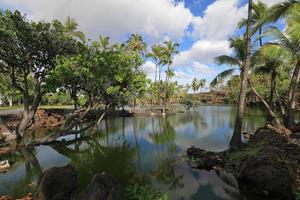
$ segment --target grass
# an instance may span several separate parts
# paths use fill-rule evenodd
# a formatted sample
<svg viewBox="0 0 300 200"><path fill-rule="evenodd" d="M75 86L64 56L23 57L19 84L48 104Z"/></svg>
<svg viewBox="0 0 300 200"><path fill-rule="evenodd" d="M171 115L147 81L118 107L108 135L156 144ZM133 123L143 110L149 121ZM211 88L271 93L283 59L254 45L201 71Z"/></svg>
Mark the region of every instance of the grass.
<svg viewBox="0 0 300 200"><path fill-rule="evenodd" d="M40 106L39 107L39 108L50 109L72 109L75 107L72 105L42 105ZM4 107L0 107L0 110L12 110L23 109L23 106L11 106L13 107L7 106L2 106Z"/></svg>
<svg viewBox="0 0 300 200"><path fill-rule="evenodd" d="M236 161L242 159L244 157L252 156L256 155L265 143L266 142L262 141L261 142L257 144L254 146L249 147L249 146L246 147L238 151L231 153L229 157L231 161Z"/></svg>

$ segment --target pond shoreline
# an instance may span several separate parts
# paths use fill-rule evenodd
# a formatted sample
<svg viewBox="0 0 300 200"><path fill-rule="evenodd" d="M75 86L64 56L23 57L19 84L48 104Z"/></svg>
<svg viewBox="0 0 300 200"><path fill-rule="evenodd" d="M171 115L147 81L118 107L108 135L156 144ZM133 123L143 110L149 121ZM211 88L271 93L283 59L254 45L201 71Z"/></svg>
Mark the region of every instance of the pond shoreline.
<svg viewBox="0 0 300 200"><path fill-rule="evenodd" d="M264 200L267 199L294 199L294 195L299 195L300 189L300 140L295 138L290 138L271 131L264 128L259 128L251 138L248 144L244 144L243 148L236 150L229 150L217 153L207 151L192 147L187 150L190 166L197 169L209 169L220 168L220 167L233 174L238 181L241 194L250 199Z"/></svg>

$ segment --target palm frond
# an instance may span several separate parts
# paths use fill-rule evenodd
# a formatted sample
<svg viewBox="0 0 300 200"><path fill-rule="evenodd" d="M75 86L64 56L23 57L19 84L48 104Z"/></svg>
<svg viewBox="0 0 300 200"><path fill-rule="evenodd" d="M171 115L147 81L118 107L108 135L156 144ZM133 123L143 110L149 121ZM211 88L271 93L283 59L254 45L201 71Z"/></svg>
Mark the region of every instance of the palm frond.
<svg viewBox="0 0 300 200"><path fill-rule="evenodd" d="M223 65L223 64L231 66L241 66L241 64L239 60L233 57L225 55L220 55L222 56L219 56L215 58L215 62L219 65Z"/></svg>
<svg viewBox="0 0 300 200"><path fill-rule="evenodd" d="M277 28L275 27L271 27L270 29L265 32L265 34L268 34L276 38L277 40L277 42L276 43L283 48L284 48L292 54L295 55L300 53L300 48L295 41L291 40Z"/></svg>
<svg viewBox="0 0 300 200"><path fill-rule="evenodd" d="M270 22L275 22L281 18L285 17L288 13L291 8L297 4L299 5L300 3L298 0L287 0L284 2L273 5L270 9L267 10L265 15L257 22L256 26L260 26L265 23Z"/></svg>
<svg viewBox="0 0 300 200"><path fill-rule="evenodd" d="M240 68L232 68L230 69L224 70L224 71L220 73L211 81L210 85L211 87L215 87L220 81L225 79L232 75L233 75L234 72L238 69Z"/></svg>

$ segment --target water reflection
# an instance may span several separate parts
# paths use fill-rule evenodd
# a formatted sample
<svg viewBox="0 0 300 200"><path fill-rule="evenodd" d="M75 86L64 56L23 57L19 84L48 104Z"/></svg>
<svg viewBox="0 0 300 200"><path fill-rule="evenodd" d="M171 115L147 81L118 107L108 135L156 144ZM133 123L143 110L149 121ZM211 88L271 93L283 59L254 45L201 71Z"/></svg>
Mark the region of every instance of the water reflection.
<svg viewBox="0 0 300 200"><path fill-rule="evenodd" d="M70 163L75 167L78 173L79 186L77 192L82 190L89 182L92 176L96 173L106 171L117 177L121 184L125 185L135 182L150 183L156 188L169 194L169 199L199 199L199 195L205 199L223 199L227 197L219 177L212 171L201 171L191 169L182 157L185 153L185 149L193 145L212 151L221 151L227 148L232 134L236 109L228 106L201 106L188 113L182 113L165 117L149 117L117 118L104 120L97 128L97 132L93 137L82 140L67 141L77 136L64 137L66 141L48 146L41 146L31 149L26 149L14 153L9 159L17 160L11 170L0 175L0 194L9 193L19 197L33 189L28 186L35 182L43 170L55 166L60 166ZM245 119L244 129L251 132L263 124L264 116L261 111L252 109L247 112Z"/></svg>

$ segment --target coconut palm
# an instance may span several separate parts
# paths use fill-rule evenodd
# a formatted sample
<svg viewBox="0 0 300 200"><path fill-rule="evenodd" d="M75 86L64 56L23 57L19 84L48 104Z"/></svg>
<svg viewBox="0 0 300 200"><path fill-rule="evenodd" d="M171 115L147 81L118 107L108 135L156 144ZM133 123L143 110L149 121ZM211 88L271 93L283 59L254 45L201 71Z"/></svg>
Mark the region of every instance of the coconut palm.
<svg viewBox="0 0 300 200"><path fill-rule="evenodd" d="M162 52L163 48L159 45L153 45L151 48L151 52L147 54L147 57L149 57L153 59L155 63L156 68L155 69L155 82L157 81L157 77L158 69L159 69L159 82L160 80L160 76L161 72L159 68L159 64L160 66L162 63Z"/></svg>
<svg viewBox="0 0 300 200"><path fill-rule="evenodd" d="M215 62L220 65L228 65L230 68L220 73L214 78L210 84L211 87L215 87L219 82L233 75L236 70L241 70L243 67L246 55L246 43L244 39L242 38L230 38L229 40L230 44L230 48L233 49L234 54L230 56L226 55L222 55L215 58Z"/></svg>
<svg viewBox="0 0 300 200"><path fill-rule="evenodd" d="M289 14L295 7L299 6L300 3L299 0L286 0L286 1L273 5L272 7L267 10L265 15L257 22L255 27L253 28L256 29L262 25L262 24L267 23L273 22L277 22L279 19L284 18L289 15Z"/></svg>
<svg viewBox="0 0 300 200"><path fill-rule="evenodd" d="M248 0L248 18L246 32L246 46L244 54L245 56L245 62L242 62L243 64L241 68L241 82L239 98L238 110L237 111L236 120L233 135L230 144L231 147L235 148L239 148L241 145L241 134L245 109L246 92L248 85L247 83L248 79L248 74L251 63L251 45L252 25L251 27L252 19L252 0Z"/></svg>
<svg viewBox="0 0 300 200"><path fill-rule="evenodd" d="M170 72L170 68L173 62L174 55L180 53L177 51L177 47L180 45L178 43L174 43L170 40L164 42L164 46L162 52L162 63L166 65L167 65L166 75L165 79L164 90L164 103L163 112L164 114L166 110L167 98L168 89L169 77L167 72Z"/></svg>
<svg viewBox="0 0 300 200"><path fill-rule="evenodd" d="M270 107L272 107L276 89L277 82L278 76L279 78L281 74L288 69L288 65L287 61L289 60L289 57L286 52L281 50L280 47L271 44L267 44L260 47L254 55L253 57L254 57L252 65L253 65L253 69L252 70L254 74L263 74L270 75L271 85L270 83L269 103Z"/></svg>
<svg viewBox="0 0 300 200"><path fill-rule="evenodd" d="M197 78L194 78L192 81L192 82L191 86L194 93L194 94L199 90L200 86L200 80L199 82Z"/></svg>
<svg viewBox="0 0 300 200"><path fill-rule="evenodd" d="M144 54L144 53L146 50L147 46L145 42L143 40L142 36L136 33L137 34L132 34L130 38L127 42L127 46L130 50Z"/></svg>
<svg viewBox="0 0 300 200"><path fill-rule="evenodd" d="M206 82L206 80L205 79L201 79L199 82L200 88L205 88Z"/></svg>
<svg viewBox="0 0 300 200"><path fill-rule="evenodd" d="M287 110L285 121L285 125L288 127L294 124L295 122L294 109L295 111L296 98L295 96L300 77L300 2L296 0L289 0L282 3L277 4L273 6L269 9L268 13L260 23L265 21L269 21L274 22L281 18L286 17L287 26L284 34L278 28L272 27L268 30L266 34L271 35L276 39L276 43L272 44L280 47L284 50L288 52L291 58L290 63L292 63L294 67L291 80L289 87L288 97Z"/></svg>
<svg viewBox="0 0 300 200"><path fill-rule="evenodd" d="M256 4L254 2L253 7L252 25L253 23L254 27L258 21L259 22L264 16L265 15L268 8L267 5L259 0ZM246 20L245 18L241 20L238 25L239 28L246 27L247 23L247 18ZM263 34L262 33L263 23L257 27L257 30L255 30L254 29L253 34L258 31L259 35ZM262 37L259 37L260 45L261 47L263 44Z"/></svg>
<svg viewBox="0 0 300 200"><path fill-rule="evenodd" d="M74 37L81 40L81 41L85 41L85 36L83 32L76 30L78 29L78 25L76 21L74 20L76 19L71 18L68 16L65 21L64 25L64 29L65 33L71 36L72 37Z"/></svg>

